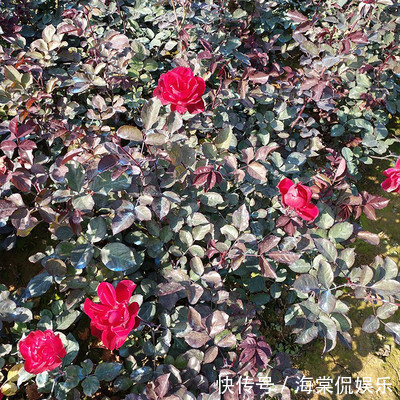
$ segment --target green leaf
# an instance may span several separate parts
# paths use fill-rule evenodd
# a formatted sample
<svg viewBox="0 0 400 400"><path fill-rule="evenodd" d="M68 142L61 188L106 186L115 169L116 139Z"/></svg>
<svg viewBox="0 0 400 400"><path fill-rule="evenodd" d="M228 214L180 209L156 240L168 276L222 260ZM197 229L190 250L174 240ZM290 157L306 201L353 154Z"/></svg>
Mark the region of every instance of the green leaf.
<svg viewBox="0 0 400 400"><path fill-rule="evenodd" d="M379 319L374 315L371 315L365 320L362 326L362 330L365 332L370 333L372 333L379 329L380 323Z"/></svg>
<svg viewBox="0 0 400 400"><path fill-rule="evenodd" d="M348 96L351 99L360 99L361 94L366 93L368 90L365 88L361 86L355 86L354 88L350 89Z"/></svg>
<svg viewBox="0 0 400 400"><path fill-rule="evenodd" d="M202 247L197 245L192 245L188 250L189 254L193 256L199 256L197 257L203 258L205 255L205 251Z"/></svg>
<svg viewBox="0 0 400 400"><path fill-rule="evenodd" d="M71 264L77 269L83 269L89 264L93 257L94 253L94 249L92 245L88 243L87 244L83 244L75 246L75 247L71 253L70 258Z"/></svg>
<svg viewBox="0 0 400 400"><path fill-rule="evenodd" d="M76 310L72 310L74 311L66 311L59 316L58 316L56 320L57 328L59 330L64 330L69 328L75 321L81 313Z"/></svg>
<svg viewBox="0 0 400 400"><path fill-rule="evenodd" d="M363 87L367 89L371 87L371 82L367 75L368 74L358 74L360 73L356 74L356 78L357 82L358 85Z"/></svg>
<svg viewBox="0 0 400 400"><path fill-rule="evenodd" d="M181 230L179 233L179 237L182 243L189 247L193 244L194 241L192 236L191 233L186 230Z"/></svg>
<svg viewBox="0 0 400 400"><path fill-rule="evenodd" d="M331 314L331 318L336 321L339 326L339 330L342 332L346 332L351 329L352 326L349 318L343 314L341 314L338 312L334 312ZM335 311L337 309L339 301L337 301Z"/></svg>
<svg viewBox="0 0 400 400"><path fill-rule="evenodd" d="M140 319L146 322L150 322L155 317L156 313L156 306L154 302L146 302L141 305L141 306L139 310L139 314L138 315Z"/></svg>
<svg viewBox="0 0 400 400"><path fill-rule="evenodd" d="M299 259L299 260L292 262L294 263L289 264L289 268L293 271L297 273L308 273L312 266L303 259Z"/></svg>
<svg viewBox="0 0 400 400"><path fill-rule="evenodd" d="M27 299L40 296L47 292L53 284L53 277L46 272L42 272L31 279L28 284L25 290L24 294L24 298Z"/></svg>
<svg viewBox="0 0 400 400"><path fill-rule="evenodd" d="M309 328L306 329L299 334L296 339L295 343L302 344L306 344L310 342L315 339L318 335L318 333L319 331L317 326L314 325Z"/></svg>
<svg viewBox="0 0 400 400"><path fill-rule="evenodd" d="M324 229L329 229L334 223L335 219L333 210L327 205L323 203L318 203L317 205L319 210L319 214L316 220L315 219L315 223L319 228Z"/></svg>
<svg viewBox="0 0 400 400"><path fill-rule="evenodd" d="M385 324L385 331L393 335L396 344L400 344L400 325L399 323L389 322Z"/></svg>
<svg viewBox="0 0 400 400"><path fill-rule="evenodd" d="M333 282L334 276L332 269L329 263L321 259L320 264L319 262L318 276L318 280L326 289L330 288Z"/></svg>
<svg viewBox="0 0 400 400"><path fill-rule="evenodd" d="M153 201L152 205L152 209L159 219L162 220L167 216L170 210L171 204L171 203L166 197L162 196L163 197L158 197Z"/></svg>
<svg viewBox="0 0 400 400"><path fill-rule="evenodd" d="M217 136L214 141L215 146L219 149L223 150L227 150L230 146L233 137L232 126L228 125L221 130L220 130Z"/></svg>
<svg viewBox="0 0 400 400"><path fill-rule="evenodd" d="M141 42L137 40L133 40L131 44L131 47L134 52L134 58L136 58L140 60L144 60L148 55L148 52L145 47Z"/></svg>
<svg viewBox="0 0 400 400"><path fill-rule="evenodd" d="M232 218L233 225L241 232L245 231L248 228L250 216L245 204L243 204L233 213Z"/></svg>
<svg viewBox="0 0 400 400"><path fill-rule="evenodd" d="M326 345L324 349L324 353L327 352L331 351L336 345L337 335L337 327L335 321L330 318L326 316L322 315L321 315L318 322L322 329L326 339Z"/></svg>
<svg viewBox="0 0 400 400"><path fill-rule="evenodd" d="M224 225L224 226L220 228L220 231L227 239L232 241L237 239L239 235L239 233L235 227L231 225Z"/></svg>
<svg viewBox="0 0 400 400"><path fill-rule="evenodd" d="M315 244L320 253L330 262L335 262L337 257L337 251L335 245L330 241L326 239L322 238L318 238L314 239Z"/></svg>
<svg viewBox="0 0 400 400"><path fill-rule="evenodd" d="M318 47L313 43L309 41L306 40L301 43L300 47L303 51L307 52L310 56L314 57L318 56L320 51Z"/></svg>
<svg viewBox="0 0 400 400"><path fill-rule="evenodd" d="M389 257L385 257L384 266L385 273L384 278L387 279L394 279L397 277L398 273L398 269L397 265L395 261Z"/></svg>
<svg viewBox="0 0 400 400"><path fill-rule="evenodd" d="M335 125L333 125L331 129L331 136L333 137L337 137L342 136L345 131L345 127L344 129L343 125L337 124Z"/></svg>
<svg viewBox="0 0 400 400"><path fill-rule="evenodd" d="M66 275L67 271L67 268L65 262L57 258L51 258L46 260L44 267L49 274L53 276L58 276L62 277Z"/></svg>
<svg viewBox="0 0 400 400"><path fill-rule="evenodd" d="M72 204L75 209L80 210L86 212L88 212L92 210L95 204L92 195L88 194L89 195L85 195L79 196L73 199Z"/></svg>
<svg viewBox="0 0 400 400"><path fill-rule="evenodd" d="M62 365L64 366L64 367L68 365L75 359L78 354L79 350L79 344L71 333L69 333L66 337L66 345L64 342L65 349L67 354L63 359Z"/></svg>
<svg viewBox="0 0 400 400"><path fill-rule="evenodd" d="M94 178L92 185L92 190L101 194L108 195L112 191L120 191L126 189L130 186L130 179L127 174L123 174L117 178L113 180L111 171L105 171Z"/></svg>
<svg viewBox="0 0 400 400"><path fill-rule="evenodd" d="M330 229L329 234L329 238L334 241L339 242L345 241L345 240L349 239L353 232L353 224L352 224L348 222L341 222L336 224Z"/></svg>
<svg viewBox="0 0 400 400"><path fill-rule="evenodd" d="M86 233L88 239L91 243L95 243L100 241L103 240L106 234L107 230L107 225L104 219L104 218L99 216L93 219L91 219L88 225Z"/></svg>
<svg viewBox="0 0 400 400"><path fill-rule="evenodd" d="M204 193L204 194L200 196L200 199L201 203L211 207L213 207L217 205L222 204L224 201L223 197L218 193L214 192L207 192L209 193Z"/></svg>
<svg viewBox="0 0 400 400"><path fill-rule="evenodd" d="M332 294L330 290L327 290L322 292L321 296L318 303L321 310L326 313L329 314L335 309L336 303L336 297Z"/></svg>
<svg viewBox="0 0 400 400"><path fill-rule="evenodd" d="M101 259L105 266L111 270L116 271L124 271L134 267L136 271L139 267L136 261L135 254L134 250L121 243L113 242L114 243L109 243L101 249Z"/></svg>
<svg viewBox="0 0 400 400"><path fill-rule="evenodd" d="M400 292L400 282L399 282L395 280L388 280L384 279L372 285L372 289L376 291L379 295L386 296L399 294Z"/></svg>
<svg viewBox="0 0 400 400"><path fill-rule="evenodd" d="M123 139L138 142L142 142L143 140L143 135L142 133L137 127L129 125L124 125L119 128L116 133L117 136Z"/></svg>
<svg viewBox="0 0 400 400"><path fill-rule="evenodd" d="M158 119L159 112L161 107L161 102L158 98L154 97L146 103L142 110L141 115L142 120L144 127L146 131L150 129Z"/></svg>
<svg viewBox="0 0 400 400"><path fill-rule="evenodd" d="M377 309L377 317L381 319L386 319L392 316L398 310L398 306L394 304L390 303L386 303Z"/></svg>
<svg viewBox="0 0 400 400"><path fill-rule="evenodd" d="M337 262L342 269L344 268L347 269L351 268L354 264L355 260L355 249L353 248L348 248L341 251L338 258L337 257Z"/></svg>
<svg viewBox="0 0 400 400"><path fill-rule="evenodd" d="M85 181L85 171L82 165L76 162L70 162L65 165L68 167L68 171L65 176L66 179L71 190L76 191L74 192L79 192L82 190L84 179Z"/></svg>
<svg viewBox="0 0 400 400"><path fill-rule="evenodd" d="M83 380L82 385L83 391L85 395L90 397L94 395L96 393L100 386L100 382L98 378L94 375L89 376Z"/></svg>
<svg viewBox="0 0 400 400"><path fill-rule="evenodd" d="M175 111L169 114L167 118L167 129L170 134L172 134L179 130L182 126L183 124L182 115Z"/></svg>
<svg viewBox="0 0 400 400"><path fill-rule="evenodd" d="M213 231L213 227L211 224L207 224L205 225L200 225L193 228L193 232L192 233L194 241L203 240L206 234Z"/></svg>
<svg viewBox="0 0 400 400"><path fill-rule="evenodd" d="M43 388L47 383L49 379L49 374L47 370L36 375L36 379L35 380L38 387L39 388Z"/></svg>
<svg viewBox="0 0 400 400"><path fill-rule="evenodd" d="M122 364L118 363L110 362L103 362L96 367L95 371L95 375L99 380L103 380L109 382L110 382L116 378L119 374L122 368Z"/></svg>
<svg viewBox="0 0 400 400"><path fill-rule="evenodd" d="M4 71L5 77L13 82L18 83L20 83L22 78L22 76L20 72L14 67L11 65L8 65L4 66Z"/></svg>
<svg viewBox="0 0 400 400"><path fill-rule="evenodd" d="M319 285L317 279L313 276L309 274L303 274L305 275L300 275L296 280L293 285L293 288L299 291L306 293L319 288Z"/></svg>
<svg viewBox="0 0 400 400"><path fill-rule="evenodd" d="M134 383L143 383L147 382L152 379L153 374L153 370L152 368L148 366L143 366L145 367L138 368L133 371L130 376Z"/></svg>
<svg viewBox="0 0 400 400"><path fill-rule="evenodd" d="M262 276L258 275L254 277L248 279L247 284L248 290L251 292L249 293L263 292L266 288L265 280Z"/></svg>
<svg viewBox="0 0 400 400"><path fill-rule="evenodd" d="M274 120L270 122L270 125L272 129L278 132L282 132L284 129L284 123L282 121L278 120Z"/></svg>

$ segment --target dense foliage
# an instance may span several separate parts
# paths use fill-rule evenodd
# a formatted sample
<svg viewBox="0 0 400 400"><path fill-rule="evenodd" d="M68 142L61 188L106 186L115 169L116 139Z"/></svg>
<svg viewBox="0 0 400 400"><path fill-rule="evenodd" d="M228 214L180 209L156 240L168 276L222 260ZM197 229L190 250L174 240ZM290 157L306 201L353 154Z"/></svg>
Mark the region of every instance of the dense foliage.
<svg viewBox="0 0 400 400"><path fill-rule="evenodd" d="M390 0L263 1L237 0L176 0L155 2L151 0L8 1L0 17L0 127L0 244L5 254L40 225L49 230L46 252L28 255L32 263L40 263L44 269L22 291L0 286L0 367L4 369L2 393L36 399L43 392L60 399L111 394L127 399L218 399L218 377L270 377L274 385L268 394L288 399L299 374L286 355L270 348L263 337L269 328L261 313L279 299L285 308L285 323L293 328L297 343L305 344L319 337L329 352L339 341L351 348L351 322L344 297L350 296L370 302L377 310L363 325L364 332L375 332L382 323L400 344L400 324L384 321L397 311L400 285L396 262L377 257L372 265L358 265L354 245L356 239L378 244L379 236L363 230L359 223L360 215L375 219L375 211L388 205L387 199L357 189L364 165L373 163L375 158L392 156L389 148L396 140L387 130L400 108L399 6ZM31 375L23 366L29 334L41 338L39 331L53 331L52 344L63 354L56 338L60 338L66 351L59 368ZM239 385L223 394L224 399L240 399ZM258 386L251 386L247 394L255 398ZM122 295L121 283L130 289Z"/></svg>

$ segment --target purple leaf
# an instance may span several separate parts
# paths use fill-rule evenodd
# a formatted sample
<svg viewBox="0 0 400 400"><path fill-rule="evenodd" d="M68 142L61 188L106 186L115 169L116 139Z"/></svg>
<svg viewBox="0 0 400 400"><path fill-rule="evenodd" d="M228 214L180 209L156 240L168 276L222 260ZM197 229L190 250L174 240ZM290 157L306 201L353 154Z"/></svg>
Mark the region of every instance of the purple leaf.
<svg viewBox="0 0 400 400"><path fill-rule="evenodd" d="M189 332L185 337L185 340L187 344L193 348L199 348L205 345L210 339L210 337L204 332L199 332L191 331L193 332Z"/></svg>

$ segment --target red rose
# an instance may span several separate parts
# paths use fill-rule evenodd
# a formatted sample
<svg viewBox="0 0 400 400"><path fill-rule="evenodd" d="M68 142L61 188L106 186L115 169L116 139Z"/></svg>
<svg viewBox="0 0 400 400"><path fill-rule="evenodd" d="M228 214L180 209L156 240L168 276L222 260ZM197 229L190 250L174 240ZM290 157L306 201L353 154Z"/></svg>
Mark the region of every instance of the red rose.
<svg viewBox="0 0 400 400"><path fill-rule="evenodd" d="M289 178L285 178L278 184L278 188L282 196L282 204L296 211L299 216L303 219L307 221L312 221L318 216L319 212L318 208L313 204L311 202L312 192L310 188L304 185L299 183L295 184Z"/></svg>
<svg viewBox="0 0 400 400"><path fill-rule="evenodd" d="M201 96L204 94L206 86L204 80L200 77L195 77L192 70L190 68L182 67L178 67L161 75L157 87L152 94L155 96L161 101L163 105L171 104L171 110L183 114L187 111L192 114L195 114L204 111L204 103Z"/></svg>
<svg viewBox="0 0 400 400"><path fill-rule="evenodd" d="M124 280L118 283L116 290L110 283L102 282L98 287L97 292L101 303L94 303L90 300L86 299L84 305L84 311L91 319L91 330L92 334L102 340L104 346L111 350L117 349L122 346L131 330L138 327L140 320L137 316L139 310L139 306L137 302L128 303L136 286L131 280Z"/></svg>
<svg viewBox="0 0 400 400"><path fill-rule="evenodd" d="M19 350L22 356L25 360L24 367L28 373L37 374L46 371L50 371L60 366L62 362L62 358L66 356L66 351L59 336L55 334L52 330L48 330L42 331L39 330L30 332L28 336L19 342Z"/></svg>
<svg viewBox="0 0 400 400"><path fill-rule="evenodd" d="M400 158L399 158L396 163L395 167L394 168L390 168L384 171L383 174L388 178L383 182L382 182L381 186L385 191L390 192L396 191L400 193Z"/></svg>

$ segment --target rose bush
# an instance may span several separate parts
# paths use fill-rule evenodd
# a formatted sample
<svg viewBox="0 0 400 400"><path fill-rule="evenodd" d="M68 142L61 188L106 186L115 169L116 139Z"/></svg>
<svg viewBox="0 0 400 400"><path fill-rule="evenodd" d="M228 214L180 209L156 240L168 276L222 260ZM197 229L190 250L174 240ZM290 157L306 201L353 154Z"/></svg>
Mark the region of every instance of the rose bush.
<svg viewBox="0 0 400 400"><path fill-rule="evenodd" d="M58 399L113 397L129 400L184 398L202 400L219 396L219 376L230 377L236 386L223 394L225 400L240 398L239 379L253 378L255 383L271 377L270 395L288 399L302 373L292 366L289 354L300 345L321 339L327 353L337 345L352 346L349 297L368 303L377 311L363 322L362 331L372 333L382 328L400 343L400 325L396 320L400 294L398 268L393 259L377 257L368 265L357 257L356 244L361 240L376 246L381 237L364 229L365 218L376 219L376 211L388 206L388 199L359 189L364 166L398 157L392 151L397 140L392 131L400 106L398 30L399 8L390 0L370 2L329 1L235 1L217 2L89 1L84 4L62 0L52 4L37 1L10 3L0 16L0 140L3 173L0 177L0 247L15 252L20 243L39 233L38 248L28 250L33 273L25 283L0 285L0 363L2 392L17 398L54 397ZM59 368L33 375L24 368L17 344L26 332L56 330L66 351ZM253 385L246 397L258 397L257 385ZM285 323L293 334L281 339Z"/></svg>

